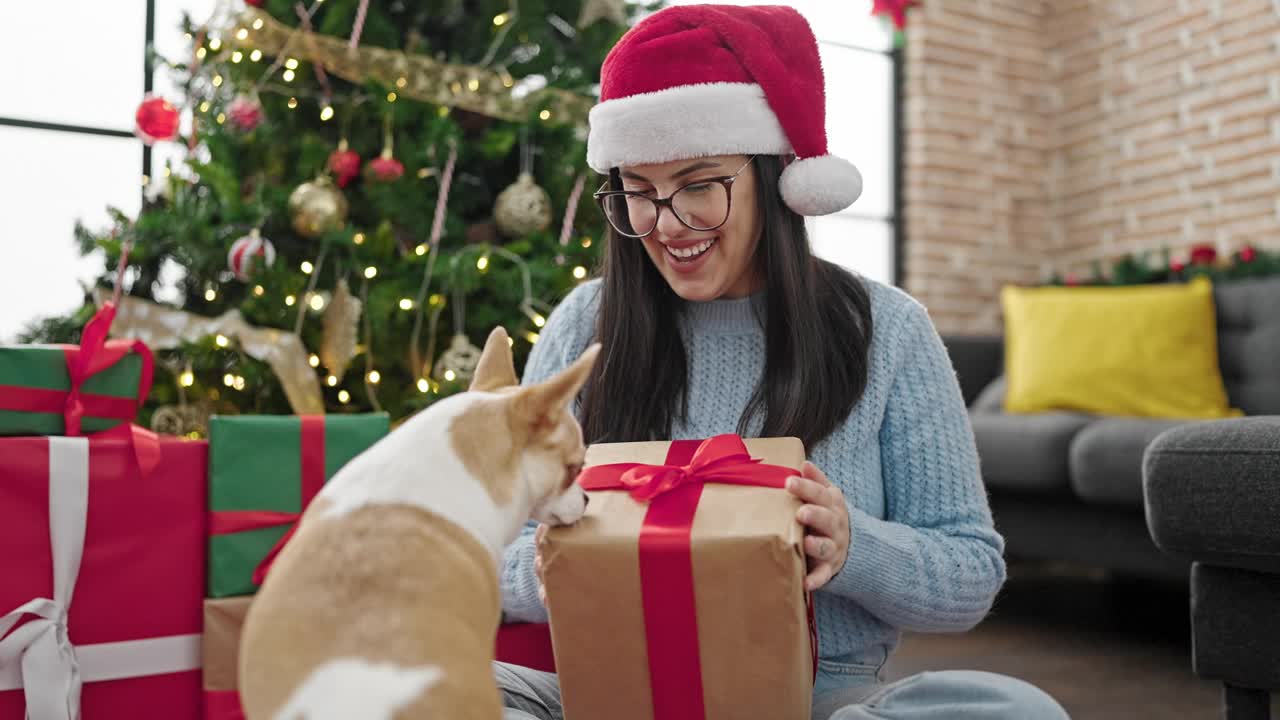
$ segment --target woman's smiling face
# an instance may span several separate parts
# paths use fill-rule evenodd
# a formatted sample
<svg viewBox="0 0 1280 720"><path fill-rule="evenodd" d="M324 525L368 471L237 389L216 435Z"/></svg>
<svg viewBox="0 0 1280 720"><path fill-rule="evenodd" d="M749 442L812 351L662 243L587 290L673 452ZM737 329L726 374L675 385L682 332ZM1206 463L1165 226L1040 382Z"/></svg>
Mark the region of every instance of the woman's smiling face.
<svg viewBox="0 0 1280 720"><path fill-rule="evenodd" d="M754 259L761 235L755 169L746 155L731 155L623 167L619 169L624 191L639 192L652 199L667 198L678 192L673 202L685 222L675 216L671 207L661 207L654 230L642 239L616 238L622 242L642 242L651 260L677 295L688 301L706 301L722 298L744 297L760 289L763 278ZM634 225L638 230L651 223L652 202L628 202ZM736 175L728 187L715 179L730 177Z"/></svg>

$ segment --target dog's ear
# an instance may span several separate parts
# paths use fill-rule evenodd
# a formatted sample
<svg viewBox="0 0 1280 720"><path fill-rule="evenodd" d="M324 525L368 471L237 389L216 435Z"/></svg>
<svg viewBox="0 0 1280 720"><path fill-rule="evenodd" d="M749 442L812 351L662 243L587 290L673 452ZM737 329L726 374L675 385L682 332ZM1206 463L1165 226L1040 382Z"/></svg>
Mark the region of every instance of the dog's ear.
<svg viewBox="0 0 1280 720"><path fill-rule="evenodd" d="M501 388L519 385L515 372L510 341L504 328L498 326L493 329L486 342L474 373L469 391L493 391Z"/></svg>
<svg viewBox="0 0 1280 720"><path fill-rule="evenodd" d="M512 400L512 410L517 419L535 432L548 431L554 427L557 414L565 409L585 383L601 351L601 345L597 343L590 347L571 365L553 377L541 383L524 388Z"/></svg>

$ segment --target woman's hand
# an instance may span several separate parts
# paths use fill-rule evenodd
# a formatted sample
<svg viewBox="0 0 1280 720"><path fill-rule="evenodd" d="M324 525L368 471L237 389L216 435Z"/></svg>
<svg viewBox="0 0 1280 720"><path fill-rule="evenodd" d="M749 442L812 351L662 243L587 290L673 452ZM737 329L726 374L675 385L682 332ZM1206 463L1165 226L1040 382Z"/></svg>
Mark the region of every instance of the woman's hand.
<svg viewBox="0 0 1280 720"><path fill-rule="evenodd" d="M546 592L542 568L541 543L548 529L548 524L542 523L536 529L534 538L535 550L535 556L534 567L538 585L538 594L539 600L545 608L546 604Z"/></svg>
<svg viewBox="0 0 1280 720"><path fill-rule="evenodd" d="M805 503L797 512L797 520L807 529L804 544L809 572L805 582L806 590L812 592L827 584L843 567L849 550L850 534L848 509L841 491L829 481L823 472L810 462L805 462L801 477L789 477L786 488Z"/></svg>

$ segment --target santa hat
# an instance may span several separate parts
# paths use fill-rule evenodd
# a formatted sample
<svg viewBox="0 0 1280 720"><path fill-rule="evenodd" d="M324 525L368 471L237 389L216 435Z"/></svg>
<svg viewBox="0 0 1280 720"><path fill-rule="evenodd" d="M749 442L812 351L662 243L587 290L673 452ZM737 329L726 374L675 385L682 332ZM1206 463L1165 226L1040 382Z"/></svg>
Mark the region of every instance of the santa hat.
<svg viewBox="0 0 1280 720"><path fill-rule="evenodd" d="M588 163L601 174L617 166L658 163L716 155L751 154L797 155L781 175L781 193L786 204L800 215L824 215L849 207L861 193L861 175L852 163L828 154L825 120L824 79L815 36L806 20L792 8L777 6L688 5L667 8L646 18L625 34L609 54L602 67L601 100L589 114Z"/></svg>

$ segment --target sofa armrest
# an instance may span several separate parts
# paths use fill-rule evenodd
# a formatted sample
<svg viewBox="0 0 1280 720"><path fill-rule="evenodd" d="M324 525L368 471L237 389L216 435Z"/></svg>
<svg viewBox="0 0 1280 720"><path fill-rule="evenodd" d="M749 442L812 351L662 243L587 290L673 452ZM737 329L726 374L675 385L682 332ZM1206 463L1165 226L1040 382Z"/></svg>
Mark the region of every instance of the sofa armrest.
<svg viewBox="0 0 1280 720"><path fill-rule="evenodd" d="M1280 457L1280 416L1258 416L1234 419L1192 423L1170 429L1155 438L1145 451L1143 463L1143 486L1147 524L1156 546L1169 553L1212 564L1280 574Z"/></svg>
<svg viewBox="0 0 1280 720"><path fill-rule="evenodd" d="M970 407L982 391L1003 372L1004 349L1003 338L998 336L944 336L942 338L958 377L965 403Z"/></svg>

